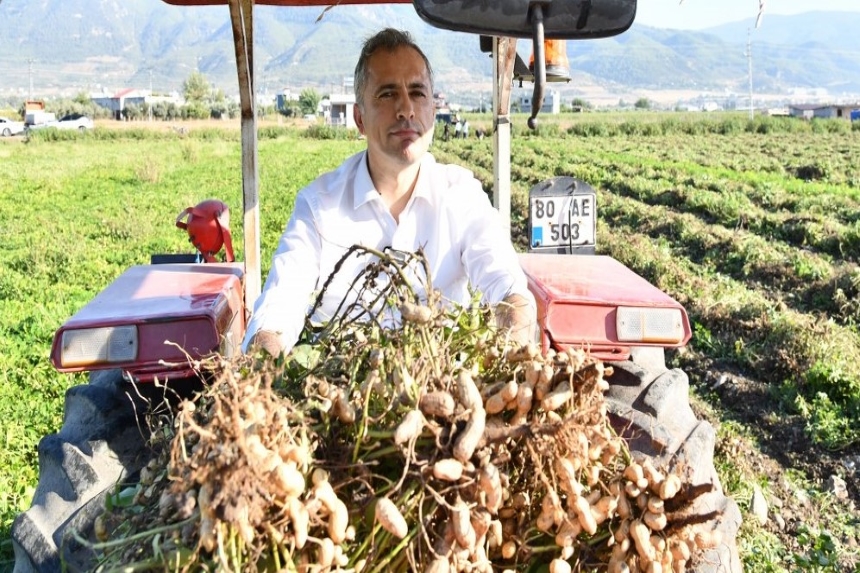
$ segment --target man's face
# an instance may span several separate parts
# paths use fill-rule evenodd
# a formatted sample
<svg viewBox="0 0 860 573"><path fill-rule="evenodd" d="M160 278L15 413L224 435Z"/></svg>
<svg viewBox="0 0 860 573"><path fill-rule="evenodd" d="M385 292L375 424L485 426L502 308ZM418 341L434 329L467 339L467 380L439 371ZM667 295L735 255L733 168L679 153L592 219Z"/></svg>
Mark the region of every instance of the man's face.
<svg viewBox="0 0 860 573"><path fill-rule="evenodd" d="M435 113L431 82L424 60L416 50L408 47L401 47L392 52L383 49L373 53L368 62L368 78L363 95L363 105L354 107L355 121L360 131L367 139L369 153L379 159L385 158L401 164L412 164L420 160L432 141Z"/></svg>

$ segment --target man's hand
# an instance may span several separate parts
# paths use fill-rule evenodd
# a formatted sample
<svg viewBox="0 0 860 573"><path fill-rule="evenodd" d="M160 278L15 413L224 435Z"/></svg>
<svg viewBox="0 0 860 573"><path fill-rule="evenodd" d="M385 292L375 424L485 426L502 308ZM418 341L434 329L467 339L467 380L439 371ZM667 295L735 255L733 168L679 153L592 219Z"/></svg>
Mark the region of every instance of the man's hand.
<svg viewBox="0 0 860 573"><path fill-rule="evenodd" d="M272 357L277 358L281 356L284 348L280 334L272 331L264 330L259 330L252 338L248 345L248 349L251 353L261 349L268 353Z"/></svg>
<svg viewBox="0 0 860 573"><path fill-rule="evenodd" d="M496 306L496 321L498 327L509 330L509 339L513 348L518 348L536 341L537 329L535 310L526 298L518 294L511 294Z"/></svg>

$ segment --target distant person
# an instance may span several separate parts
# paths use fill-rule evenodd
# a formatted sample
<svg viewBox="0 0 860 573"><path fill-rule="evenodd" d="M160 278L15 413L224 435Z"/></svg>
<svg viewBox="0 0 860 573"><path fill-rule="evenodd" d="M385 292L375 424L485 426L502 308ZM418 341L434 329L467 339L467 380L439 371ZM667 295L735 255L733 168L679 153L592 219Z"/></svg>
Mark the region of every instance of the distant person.
<svg viewBox="0 0 860 573"><path fill-rule="evenodd" d="M298 192L292 214L276 250L262 293L256 302L242 347L244 351L260 347L276 357L296 345L315 296L323 296L311 319L316 325L336 319L340 308L362 307L352 281L376 258L368 254L340 260L356 243L378 250L423 251L433 286L452 304L470 305L472 291L480 292L484 303L496 306L498 326L506 331L515 347L535 340L536 306L505 224L473 174L462 167L437 163L429 151L435 129L432 70L426 57L408 33L388 28L365 41L355 69L355 123L367 142L367 149L348 158L336 170L324 174ZM417 294L427 299L417 283Z"/></svg>
<svg viewBox="0 0 860 573"><path fill-rule="evenodd" d="M469 130L469 124L468 120L464 120L461 130L461 135L463 139L467 139L468 138Z"/></svg>
<svg viewBox="0 0 860 573"><path fill-rule="evenodd" d="M455 139L459 139L461 133L462 127L461 121L460 120L458 116L456 119L454 131L454 137Z"/></svg>
<svg viewBox="0 0 860 573"><path fill-rule="evenodd" d="M449 139L450 127L450 123L447 121L444 122L443 131L443 141L448 141Z"/></svg>

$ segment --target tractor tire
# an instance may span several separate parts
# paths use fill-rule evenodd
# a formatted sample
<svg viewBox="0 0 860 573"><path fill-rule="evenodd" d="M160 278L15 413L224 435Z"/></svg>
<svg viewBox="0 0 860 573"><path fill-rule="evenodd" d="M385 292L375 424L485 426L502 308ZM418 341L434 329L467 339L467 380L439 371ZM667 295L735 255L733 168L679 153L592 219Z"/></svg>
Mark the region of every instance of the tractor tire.
<svg viewBox="0 0 860 573"><path fill-rule="evenodd" d="M742 569L736 539L741 523L741 513L736 503L724 494L714 464L715 430L709 422L697 419L689 403L689 378L680 369L667 369L662 348L635 348L629 360L611 363L615 373L607 379L610 385L607 395L607 403L613 427L626 438L634 458L650 457L656 467L673 468L680 465L693 488L710 491L696 498L683 512L684 518L696 523L702 522L704 528L720 530L721 544L704 552L694 564L695 573L740 573Z"/></svg>
<svg viewBox="0 0 860 573"><path fill-rule="evenodd" d="M11 532L15 557L14 573L59 571L78 559L82 549L69 534L74 529L84 537L103 508L105 496L123 479L137 472L147 461L146 439L138 421L138 413L143 411L129 384L124 381L120 370L93 372L89 384L72 387L66 393L63 425L60 432L43 437L38 446L39 480L30 509L18 516L13 523Z"/></svg>

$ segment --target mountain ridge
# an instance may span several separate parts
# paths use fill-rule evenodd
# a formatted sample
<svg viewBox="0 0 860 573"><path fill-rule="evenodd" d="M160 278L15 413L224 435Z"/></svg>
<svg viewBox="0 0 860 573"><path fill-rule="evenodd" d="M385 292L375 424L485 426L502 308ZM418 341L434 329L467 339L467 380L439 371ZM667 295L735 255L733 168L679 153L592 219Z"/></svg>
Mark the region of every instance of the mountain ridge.
<svg viewBox="0 0 860 573"><path fill-rule="evenodd" d="M226 6L176 7L154 0L41 0L35 9L28 0L3 0L0 5L0 98L117 90L132 87L163 92L181 89L183 80L197 69L227 94L237 92L230 19ZM833 98L851 98L860 93L860 56L854 30L860 28L860 13L813 12L792 16L766 15L760 28L750 30L746 20L697 31L655 28L635 23L624 35L602 39L567 43L574 82L554 85L569 94L587 93L589 89L619 93L666 90L742 95L748 90L750 63L756 92L772 94L823 93ZM487 53L481 53L476 36L433 28L421 20L410 5L348 5L331 9L258 6L255 10L255 52L257 89L262 92L296 91L312 86L326 93L340 90L350 76L362 40L375 31L388 25L411 30L436 70L437 88L450 93L489 92L492 71ZM527 59L530 42L521 39L517 50Z"/></svg>

